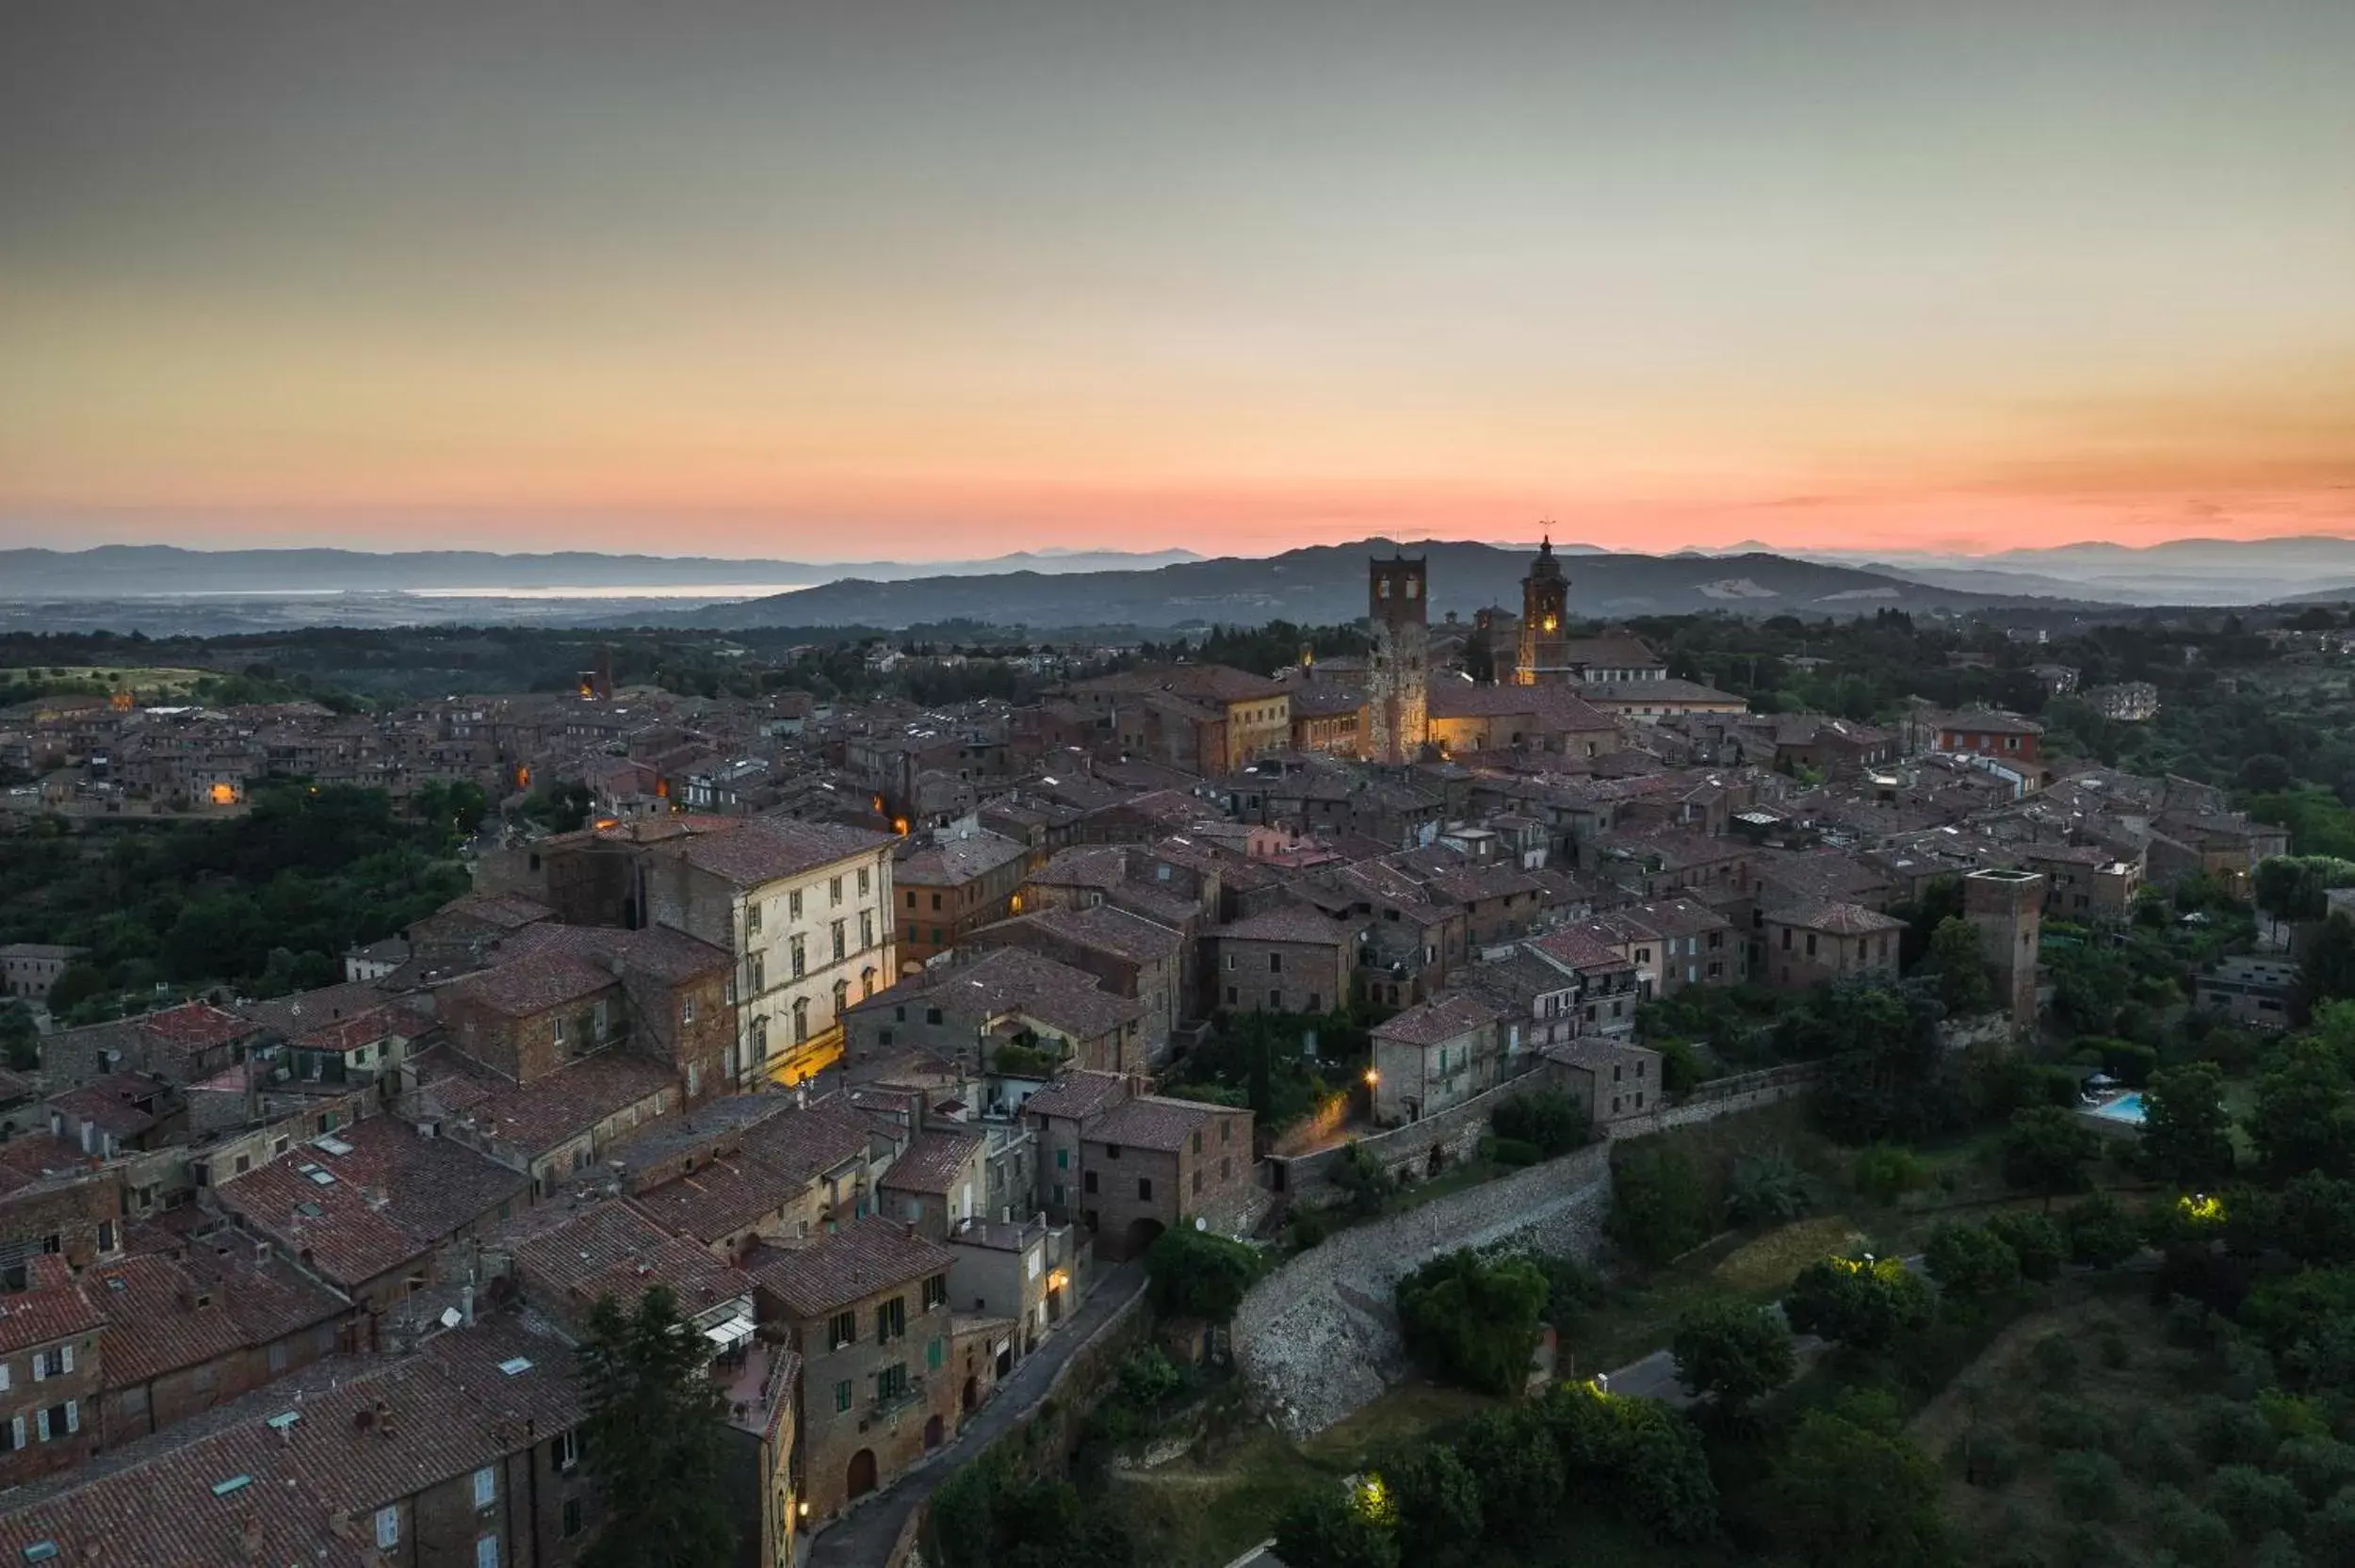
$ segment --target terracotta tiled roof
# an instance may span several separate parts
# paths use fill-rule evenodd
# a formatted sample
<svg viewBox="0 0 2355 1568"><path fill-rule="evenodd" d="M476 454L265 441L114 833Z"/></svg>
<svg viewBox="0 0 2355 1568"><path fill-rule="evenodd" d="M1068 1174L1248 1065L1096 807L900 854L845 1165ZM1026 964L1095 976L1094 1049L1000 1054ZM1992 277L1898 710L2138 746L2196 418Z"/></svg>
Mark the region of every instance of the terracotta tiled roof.
<svg viewBox="0 0 2355 1568"><path fill-rule="evenodd" d="M1527 946L1561 965L1583 975L1592 975L1632 969L1631 962L1612 951L1593 935L1576 929L1564 929L1531 941Z"/></svg>
<svg viewBox="0 0 2355 1568"><path fill-rule="evenodd" d="M438 1048L414 1059L425 1099L450 1114L471 1119L479 1132L531 1157L591 1131L599 1123L632 1106L647 1104L678 1085L675 1074L659 1063L618 1048L608 1048L567 1062L554 1071L522 1085L472 1062L453 1051Z"/></svg>
<svg viewBox="0 0 2355 1568"><path fill-rule="evenodd" d="M910 852L894 863L893 879L896 884L921 886L950 886L970 881L1019 860L1029 852L1026 845L986 831L969 837L944 837Z"/></svg>
<svg viewBox="0 0 2355 1568"><path fill-rule="evenodd" d="M819 1317L896 1286L907 1286L930 1275L946 1272L954 1257L946 1248L915 1234L910 1228L870 1216L796 1252L762 1253L749 1268L755 1279L775 1292L794 1317L804 1319Z"/></svg>
<svg viewBox="0 0 2355 1568"><path fill-rule="evenodd" d="M332 1137L351 1151L338 1156L314 1142L215 1188L221 1202L252 1227L309 1259L321 1274L342 1286L359 1285L420 1255L495 1208L527 1196L528 1179L448 1140L424 1137L404 1123L382 1115L338 1130Z"/></svg>
<svg viewBox="0 0 2355 1568"><path fill-rule="evenodd" d="M1351 939L1352 929L1302 903L1290 903L1217 927L1206 933L1212 938L1259 941L1282 941L1340 946Z"/></svg>
<svg viewBox="0 0 2355 1568"><path fill-rule="evenodd" d="M931 1131L918 1136L884 1176L881 1185L901 1190L932 1194L945 1194L969 1173L987 1141L981 1134Z"/></svg>
<svg viewBox="0 0 2355 1568"><path fill-rule="evenodd" d="M1372 1028L1372 1037L1417 1046L1430 1046L1452 1041L1466 1033L1494 1024L1497 1015L1492 1006L1461 994L1452 994L1413 1006Z"/></svg>
<svg viewBox="0 0 2355 1568"><path fill-rule="evenodd" d="M162 1046L189 1055L239 1041L256 1032L254 1025L247 1019L203 1003L191 1003L142 1016L133 1022L138 1028Z"/></svg>
<svg viewBox="0 0 2355 1568"><path fill-rule="evenodd" d="M28 1261L28 1289L0 1297L0 1355L12 1355L33 1348L96 1332L105 1326L106 1318L72 1274L61 1256L37 1253Z"/></svg>
<svg viewBox="0 0 2355 1568"><path fill-rule="evenodd" d="M1904 929L1905 921L1851 903L1809 901L1770 912L1767 919L1809 930L1843 935L1859 935Z"/></svg>
<svg viewBox="0 0 2355 1568"><path fill-rule="evenodd" d="M1075 1069L1059 1075L1023 1102L1025 1115L1086 1119L1129 1094L1128 1079L1117 1074L1092 1070Z"/></svg>
<svg viewBox="0 0 2355 1568"><path fill-rule="evenodd" d="M348 1521L447 1480L455 1479L577 1425L583 1413L570 1350L562 1342L532 1334L512 1319L494 1319L477 1328L437 1334L416 1355L396 1358L335 1358L183 1426L106 1455L54 1481L10 1494L0 1515L0 1560L24 1561L26 1548L51 1543L60 1564L95 1560L150 1568L216 1568L235 1562L303 1563L308 1568L365 1568L380 1559L362 1545ZM269 1417L290 1412L297 1420L272 1427Z"/></svg>
<svg viewBox="0 0 2355 1568"><path fill-rule="evenodd" d="M685 839L674 851L690 865L740 886L751 886L795 876L895 844L895 835L841 825L774 818L755 818L728 825L728 830L696 834Z"/></svg>
<svg viewBox="0 0 2355 1568"><path fill-rule="evenodd" d="M533 1215L529 1237L512 1245L512 1256L527 1284L552 1298L551 1304L572 1314L592 1306L603 1296L611 1295L627 1305L655 1284L670 1287L683 1314L690 1317L723 1301L751 1294L750 1277L713 1257L704 1247L669 1231L629 1203L614 1200L597 1203L551 1224Z"/></svg>
<svg viewBox="0 0 2355 1568"><path fill-rule="evenodd" d="M516 1018L535 1015L618 986L618 978L607 969L578 958L559 954L541 955L502 964L453 983L451 994Z"/></svg>
<svg viewBox="0 0 2355 1568"><path fill-rule="evenodd" d="M1226 1115L1247 1114L1203 1103L1160 1096L1139 1096L1121 1103L1083 1124L1082 1137L1088 1142L1170 1151L1178 1150L1192 1133Z"/></svg>

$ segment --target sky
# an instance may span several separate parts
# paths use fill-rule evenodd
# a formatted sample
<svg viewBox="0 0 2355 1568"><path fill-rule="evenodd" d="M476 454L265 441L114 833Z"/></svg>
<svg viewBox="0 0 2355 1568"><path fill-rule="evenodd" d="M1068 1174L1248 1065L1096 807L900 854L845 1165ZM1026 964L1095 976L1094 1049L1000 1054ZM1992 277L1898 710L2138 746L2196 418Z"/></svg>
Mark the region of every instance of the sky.
<svg viewBox="0 0 2355 1568"><path fill-rule="evenodd" d="M616 550L809 559L966 558L1026 547L1173 547L1247 555L1369 536L1563 540L1645 550L1761 540L1785 548L1980 551L2096 540L2355 532L2355 5L2344 0L1629 1L1399 6L1376 0L1006 3L442 0L13 0L0 11L0 542Z"/></svg>

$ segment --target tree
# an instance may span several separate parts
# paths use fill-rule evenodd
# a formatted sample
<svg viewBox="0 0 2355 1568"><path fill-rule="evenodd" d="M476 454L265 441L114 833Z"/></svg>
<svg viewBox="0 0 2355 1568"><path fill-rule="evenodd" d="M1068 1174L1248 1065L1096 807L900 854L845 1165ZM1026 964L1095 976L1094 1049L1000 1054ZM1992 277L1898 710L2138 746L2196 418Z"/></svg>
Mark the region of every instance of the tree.
<svg viewBox="0 0 2355 1568"><path fill-rule="evenodd" d="M1886 1348L1900 1333L1928 1322L1932 1304L1928 1287L1899 1260L1833 1257L1820 1260L1800 1271L1783 1303L1790 1329L1870 1350Z"/></svg>
<svg viewBox="0 0 2355 1568"><path fill-rule="evenodd" d="M1333 1168L1332 1182L1348 1194L1351 1211L1366 1219L1381 1214L1398 1190L1398 1179L1356 1140L1351 1140L1345 1146Z"/></svg>
<svg viewBox="0 0 2355 1568"><path fill-rule="evenodd" d="M1938 998L1949 1015L1962 1017L1991 1011L1997 1001L1977 928L1961 916L1947 916L1933 929L1923 968L1936 978Z"/></svg>
<svg viewBox="0 0 2355 1568"><path fill-rule="evenodd" d="M1453 1447L1443 1443L1426 1443L1376 1464L1375 1472L1389 1488L1397 1511L1400 1555L1403 1562L1440 1564L1466 1560L1476 1549L1484 1529L1480 1483Z"/></svg>
<svg viewBox="0 0 2355 1568"><path fill-rule="evenodd" d="M1544 1157L1552 1158L1580 1147L1586 1140L1590 1122L1576 1098L1557 1091L1536 1090L1510 1096L1497 1106L1491 1116L1492 1130L1499 1139L1516 1140L1532 1145Z"/></svg>
<svg viewBox="0 0 2355 1568"><path fill-rule="evenodd" d="M588 1414L583 1429L587 1463L608 1514L601 1532L583 1559L584 1568L730 1568L739 1538L722 1482L727 1457L723 1398L707 1374L709 1345L684 1319L669 1288L657 1285L641 1296L633 1311L606 1295L593 1307L577 1358Z"/></svg>
<svg viewBox="0 0 2355 1568"><path fill-rule="evenodd" d="M1565 1455L1549 1437L1547 1424L1531 1406L1515 1406L1484 1411L1468 1422L1454 1447L1465 1466L1478 1480L1483 1516L1490 1536L1523 1544L1540 1536L1558 1509L1566 1489Z"/></svg>
<svg viewBox="0 0 2355 1568"><path fill-rule="evenodd" d="M2280 1185L2308 1172L2341 1177L2355 1176L2355 1090L2342 1058L2322 1038L2301 1037L2288 1042L2272 1055L2262 1073L2248 1130L2266 1181Z"/></svg>
<svg viewBox="0 0 2355 1568"><path fill-rule="evenodd" d="M1944 1131L1956 1123L1960 1102L1946 1083L1946 1055L1936 1034L1941 1010L1934 998L1916 988L1903 989L1874 980L1850 980L1830 986L1804 1011L1791 1016L1780 1028L1785 1055L1797 1059L1823 1059L1827 1063L1815 1097L1815 1118L1833 1138L1851 1144L1907 1139Z"/></svg>
<svg viewBox="0 0 2355 1568"><path fill-rule="evenodd" d="M1285 1563L1306 1568L1400 1568L1400 1544L1392 1528L1380 1519L1360 1495L1347 1495L1327 1487L1322 1487L1295 1501L1278 1520L1275 1537L1276 1553Z"/></svg>
<svg viewBox="0 0 2355 1568"><path fill-rule="evenodd" d="M2136 1157L2147 1173L2187 1191L2219 1187L2233 1172L2235 1157L2229 1116L2223 1105L2223 1075L2215 1062L2200 1061L2154 1073L2144 1090L2144 1122Z"/></svg>
<svg viewBox="0 0 2355 1568"><path fill-rule="evenodd" d="M1614 1145L1613 1202L1605 1228L1612 1240L1628 1254L1648 1263L1664 1263L1707 1239L1714 1225L1708 1196L1690 1156L1679 1145L1647 1139Z"/></svg>
<svg viewBox="0 0 2355 1568"><path fill-rule="evenodd" d="M1146 1252L1145 1264L1156 1309L1166 1316L1224 1323L1230 1320L1247 1291L1263 1271L1264 1260L1256 1248L1212 1232L1199 1231L1183 1224L1161 1232Z"/></svg>
<svg viewBox="0 0 2355 1568"><path fill-rule="evenodd" d="M1953 1550L1937 1503L1941 1482L1937 1466L1901 1433L1878 1431L1843 1414L1818 1409L1803 1417L1774 1480L1780 1536L1806 1563L1836 1568L1867 1560L1879 1568L1940 1568L1953 1560Z"/></svg>
<svg viewBox="0 0 2355 1568"><path fill-rule="evenodd" d="M0 1056L9 1070L22 1073L37 1070L40 1060L38 1032L28 1007L20 1000L0 1001Z"/></svg>
<svg viewBox="0 0 2355 1568"><path fill-rule="evenodd" d="M1433 1370L1470 1388L1500 1395L1518 1392L1526 1378L1550 1290L1545 1275L1524 1258L1510 1256L1486 1258L1467 1249L1433 1260L1401 1281L1395 1297L1407 1349Z"/></svg>
<svg viewBox="0 0 2355 1568"><path fill-rule="evenodd" d="M2048 1212L2055 1193L2080 1190L2087 1184L2086 1168L2101 1152L2101 1135L2075 1113L2056 1107L2039 1107L2015 1113L2004 1141L2002 1155L2005 1180L2013 1187L2043 1192Z"/></svg>
<svg viewBox="0 0 2355 1568"><path fill-rule="evenodd" d="M1789 1157L1778 1151L1741 1156L1733 1164L1728 1198L1728 1218L1740 1224L1780 1224L1798 1218L1811 1208L1811 1197L1804 1177Z"/></svg>
<svg viewBox="0 0 2355 1568"><path fill-rule="evenodd" d="M1680 1318L1672 1344L1680 1382L1692 1395L1708 1397L1719 1410L1732 1413L1787 1382L1795 1374L1796 1365L1789 1329L1774 1311L1730 1301L1695 1306Z"/></svg>
<svg viewBox="0 0 2355 1568"><path fill-rule="evenodd" d="M2277 753L2260 752L2246 757L2238 769L2237 781L2240 788L2251 794L2277 794L2290 788L2297 780L2288 761Z"/></svg>
<svg viewBox="0 0 2355 1568"><path fill-rule="evenodd" d="M1925 1265L1931 1274L1949 1296L1965 1298L1988 1295L2015 1287L2022 1277L2021 1260L2009 1245L1987 1229L1948 1221L1935 1228L1925 1247Z"/></svg>
<svg viewBox="0 0 2355 1568"><path fill-rule="evenodd" d="M2141 1234L2129 1214L2107 1194L2099 1193L2065 1211L2059 1224L2067 1240L2070 1261L2082 1266L2103 1269L2115 1268L2142 1251Z"/></svg>
<svg viewBox="0 0 2355 1568"><path fill-rule="evenodd" d="M2035 1283L2055 1279L2068 1254L2067 1237L2048 1216L2006 1209L1990 1216L1985 1229L2012 1250L2022 1277Z"/></svg>
<svg viewBox="0 0 2355 1568"><path fill-rule="evenodd" d="M2323 922L2299 964L2298 993L2300 1006L2308 1011L2329 1000L2355 997L2355 923L2345 911L2335 911Z"/></svg>

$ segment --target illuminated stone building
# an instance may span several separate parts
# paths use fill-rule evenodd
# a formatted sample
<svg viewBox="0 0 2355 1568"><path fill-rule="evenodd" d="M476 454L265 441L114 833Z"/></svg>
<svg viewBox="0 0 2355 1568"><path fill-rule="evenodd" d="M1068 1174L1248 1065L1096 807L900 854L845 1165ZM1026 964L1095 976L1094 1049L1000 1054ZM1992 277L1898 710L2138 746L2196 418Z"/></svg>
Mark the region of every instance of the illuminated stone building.
<svg viewBox="0 0 2355 1568"><path fill-rule="evenodd" d="M1395 764L1418 761L1427 737L1428 627L1426 562L1402 556L1370 561L1369 617L1373 644L1366 678L1364 755L1368 761Z"/></svg>
<svg viewBox="0 0 2355 1568"><path fill-rule="evenodd" d="M1567 578L1552 552L1549 534L1523 582L1523 606L1514 679L1518 685L1560 684L1570 678L1566 643Z"/></svg>

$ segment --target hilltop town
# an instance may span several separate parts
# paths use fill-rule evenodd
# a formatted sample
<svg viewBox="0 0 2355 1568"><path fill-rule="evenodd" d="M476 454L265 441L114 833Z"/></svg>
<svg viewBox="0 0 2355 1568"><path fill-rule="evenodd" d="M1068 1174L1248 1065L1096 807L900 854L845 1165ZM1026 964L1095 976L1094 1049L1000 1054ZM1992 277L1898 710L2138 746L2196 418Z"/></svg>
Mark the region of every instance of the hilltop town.
<svg viewBox="0 0 2355 1568"><path fill-rule="evenodd" d="M1712 997L1788 1003L1913 971L1935 907L1970 928L1993 992L1975 1039L2029 1038L2055 1003L2042 923L2117 932L2188 882L2246 902L2290 832L2238 810L2227 787L2051 752L2043 722L1999 707L1911 703L1882 720L1775 710L1686 675L1634 630L1574 625L1575 583L1548 542L1529 564L1520 607L1432 621L1421 559L1369 561L1364 653L1302 654L1273 673L1107 648L1020 655L1038 694L932 706L799 692L692 697L585 670L572 692L449 697L343 714L313 702L47 694L0 712L1 847L102 845L122 827L297 820L314 797L440 820L467 884L334 956L339 971L155 973L129 997L117 959L64 929L0 947L7 992L40 1031L0 1087L0 1546L27 1561L567 1563L600 1528L571 1356L597 1302L664 1287L709 1350L748 1562L805 1560L993 1413L1028 1411L1077 1346L1139 1300L1157 1239L1189 1230L1271 1247L1343 1193L1349 1161L1413 1184L1476 1163L1497 1105L1541 1091L1576 1105L1580 1140L1636 1138L1756 1065L1710 1049ZM2202 971L2197 1010L2277 1027L2301 1002L2287 949L2233 955ZM2023 663L2022 676L2120 726L2158 713L2149 682L2076 693L2077 670Z"/></svg>

